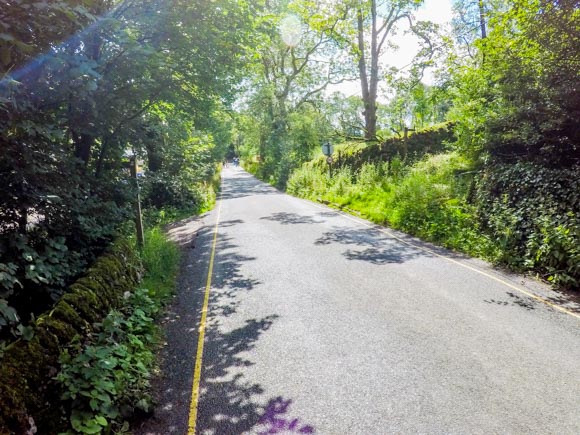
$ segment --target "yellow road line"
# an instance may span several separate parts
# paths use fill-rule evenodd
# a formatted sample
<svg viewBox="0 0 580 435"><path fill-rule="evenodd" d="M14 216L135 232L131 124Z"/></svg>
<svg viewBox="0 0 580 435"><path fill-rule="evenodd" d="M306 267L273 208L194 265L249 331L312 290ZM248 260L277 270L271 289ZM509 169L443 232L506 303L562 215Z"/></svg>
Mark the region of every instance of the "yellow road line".
<svg viewBox="0 0 580 435"><path fill-rule="evenodd" d="M573 317L580 319L580 315L525 290L498 277L490 274L481 270L453 259L447 256L437 253L430 249L422 247L407 241L397 236L391 232L385 229L380 227L376 224L370 224L361 219L356 219L343 212L331 209L344 218L376 230L404 244L435 256L487 277L508 287L549 306ZM323 207L313 202L310 202L315 206L324 210L329 209L329 207Z"/></svg>
<svg viewBox="0 0 580 435"><path fill-rule="evenodd" d="M221 198L218 206L217 217L213 237L212 247L209 264L203 305L201 314L198 340L195 364L189 413L188 428L188 435L195 435L197 418L198 407L203 355L205 332L209 299L217 239L221 210Z"/></svg>

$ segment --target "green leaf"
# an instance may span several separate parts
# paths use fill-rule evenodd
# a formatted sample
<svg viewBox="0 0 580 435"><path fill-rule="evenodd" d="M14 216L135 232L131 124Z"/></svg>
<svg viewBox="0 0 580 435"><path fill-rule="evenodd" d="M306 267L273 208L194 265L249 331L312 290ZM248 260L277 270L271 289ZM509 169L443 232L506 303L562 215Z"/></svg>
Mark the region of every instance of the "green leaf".
<svg viewBox="0 0 580 435"><path fill-rule="evenodd" d="M96 422L100 425L104 427L106 427L108 424L107 419L102 416L96 416L95 419Z"/></svg>

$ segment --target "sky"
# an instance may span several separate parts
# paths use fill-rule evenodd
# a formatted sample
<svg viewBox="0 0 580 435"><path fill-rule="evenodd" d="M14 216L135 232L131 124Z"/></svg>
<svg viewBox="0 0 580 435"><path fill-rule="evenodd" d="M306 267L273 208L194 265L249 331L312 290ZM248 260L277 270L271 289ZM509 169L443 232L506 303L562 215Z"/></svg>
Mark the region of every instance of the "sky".
<svg viewBox="0 0 580 435"><path fill-rule="evenodd" d="M386 65L402 68L409 65L418 50L417 38L412 34L403 35L401 31L393 40L400 48L395 52L387 52L382 56L382 60ZM452 17L452 0L425 0L424 4L415 14L415 20L430 21L442 25L449 23ZM354 95L359 96L361 92L359 82L355 81L332 86L326 90L330 93L338 91L348 96ZM428 84L433 82L433 74L428 70L425 74L423 81ZM379 101L383 100L384 96L379 96Z"/></svg>

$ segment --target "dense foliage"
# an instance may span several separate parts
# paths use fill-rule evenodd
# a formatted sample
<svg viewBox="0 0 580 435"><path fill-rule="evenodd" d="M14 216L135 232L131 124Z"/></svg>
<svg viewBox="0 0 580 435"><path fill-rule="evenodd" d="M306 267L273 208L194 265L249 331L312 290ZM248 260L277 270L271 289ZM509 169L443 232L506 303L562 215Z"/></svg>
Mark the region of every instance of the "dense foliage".
<svg viewBox="0 0 580 435"><path fill-rule="evenodd" d="M490 158L495 162L535 161L548 166L556 167L576 165L580 160L580 135L577 122L580 117L580 96L579 79L580 54L579 47L580 12L575 1L567 0L552 2L540 0L516 0L508 11L499 15L493 22L493 29L485 40L479 42L480 50L484 60L480 65L469 66L459 73L456 83L457 87L453 117L458 120L459 144L466 152L473 153L479 158Z"/></svg>
<svg viewBox="0 0 580 435"><path fill-rule="evenodd" d="M489 236L482 232L477 217L477 210L469 201L472 180L470 163L457 152L427 156L411 165L397 157L384 161L378 159L357 167L346 164L335 171L331 177L325 167L314 162L308 163L293 173L288 183L288 192L314 200L321 200L359 213L376 223L385 224L450 248L493 259L498 253Z"/></svg>
<svg viewBox="0 0 580 435"><path fill-rule="evenodd" d="M320 118L318 144L331 138L337 147L334 156L335 176L329 180L326 161L316 150L315 139L307 149L314 161L303 166L307 153L296 159L295 142L285 139L286 146L273 159L263 158L269 151L260 149L261 158L247 166L256 174L280 187L287 185L293 193L308 197L320 197L362 211L374 219L441 243L506 264L518 270L530 270L562 287L579 288L580 282L578 253L580 204L577 193L580 176L580 50L580 10L575 0L512 0L505 2L490 0L476 2L456 0L452 35L442 35L436 48L431 39L430 47L445 54L446 62L437 72L438 82L433 86L426 86L417 80L418 62L407 77L398 72L386 74L384 82L391 100L377 110L378 133L393 136L377 143L341 142L363 134L368 120L361 115L363 105L350 99L338 102L335 94L312 106ZM450 121L448 135L428 137L411 133L413 129L429 127L443 119ZM373 17L375 2L361 2L356 8L368 7L359 16ZM340 47L355 43L356 31L336 40ZM425 151L435 153L454 152L450 161L449 153L417 163ZM392 162L404 178L394 178ZM294 128L308 124L308 120L301 120ZM339 22L335 34L346 28ZM275 170L283 165L286 171Z"/></svg>
<svg viewBox="0 0 580 435"><path fill-rule="evenodd" d="M60 297L66 285L87 267L131 217L137 185L129 179L127 167L131 154L143 162L142 195L144 206L202 209L210 198L210 189L204 185L214 174L216 161L220 161L230 141L225 107L231 103L249 41L256 3L249 4L239 1L152 1L112 0L51 2L27 0L4 2L0 16L0 177L4 192L0 198L0 340L23 333L21 322L45 309Z"/></svg>
<svg viewBox="0 0 580 435"><path fill-rule="evenodd" d="M580 12L576 1L515 0L510 3L510 8L492 19L488 37L479 42L481 62L463 69L457 77L453 116L457 123L458 148L479 163L483 175L477 183L476 203L482 224L497 241L503 252L502 261L519 269L532 269L563 286L576 288L580 286L578 253L580 205L577 182L580 177L580 131L578 121L580 117Z"/></svg>

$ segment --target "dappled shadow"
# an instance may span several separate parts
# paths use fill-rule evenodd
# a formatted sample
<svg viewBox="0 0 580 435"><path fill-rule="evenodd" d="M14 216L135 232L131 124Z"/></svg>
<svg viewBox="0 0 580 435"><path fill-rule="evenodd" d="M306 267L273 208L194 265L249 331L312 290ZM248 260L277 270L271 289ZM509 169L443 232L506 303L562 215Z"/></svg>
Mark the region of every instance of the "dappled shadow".
<svg viewBox="0 0 580 435"><path fill-rule="evenodd" d="M511 299L513 304L519 306L528 310L533 310L535 309L536 301L530 298L526 297L525 298L515 294L511 292L507 292L507 294Z"/></svg>
<svg viewBox="0 0 580 435"><path fill-rule="evenodd" d="M567 310L573 313L580 314L580 289L575 290L557 289L551 292L549 296L546 297L546 300L556 305L563 307Z"/></svg>
<svg viewBox="0 0 580 435"><path fill-rule="evenodd" d="M283 433L313 433L314 428L292 414L290 408L291 400L282 396L264 397L264 387L246 376L244 371L255 363L249 358L261 336L269 330L278 317L274 314L259 318L240 319L244 314L238 312L240 303L246 293L263 284L244 273L243 265L256 259L242 253L231 237L222 233L218 235L207 319L196 434ZM163 321L167 341L162 351L161 376L154 380L154 389L157 404L153 416L134 429L136 434L157 435L186 433L192 389L192 381L209 257L215 228L200 221L188 221L182 227L174 226L172 236L178 239L183 249L181 272L178 282L178 291ZM226 221L226 226L233 226L244 222L237 220ZM231 320L235 326L229 327Z"/></svg>
<svg viewBox="0 0 580 435"><path fill-rule="evenodd" d="M315 242L316 245L342 244L347 245L367 246L380 247L386 238L379 232L375 230L369 229L337 228L325 233L319 238Z"/></svg>
<svg viewBox="0 0 580 435"><path fill-rule="evenodd" d="M220 228L232 227L236 225L244 223L244 221L240 219L234 219L232 220L222 221L221 220L219 224Z"/></svg>
<svg viewBox="0 0 580 435"><path fill-rule="evenodd" d="M208 215L208 213L205 213L201 215L195 215L167 224L164 226L164 230L169 232L172 230L179 230L191 223L198 221L202 219Z"/></svg>
<svg viewBox="0 0 580 435"><path fill-rule="evenodd" d="M263 414L258 421L258 424L264 425L259 433L261 435L280 433L297 433L308 434L316 432L314 427L308 424L305 424L298 418L289 414L289 409L292 403L290 399L286 400L281 395L273 399L271 399L266 406Z"/></svg>
<svg viewBox="0 0 580 435"><path fill-rule="evenodd" d="M349 260L354 260L363 261L378 265L389 264L402 263L411 259L417 256L417 251L414 252L402 245L392 246L393 247L379 249L375 248L371 248L361 251L347 250L343 255Z"/></svg>
<svg viewBox="0 0 580 435"><path fill-rule="evenodd" d="M198 233L203 226L203 221L206 216L206 214L199 216L195 216L170 224L165 227L165 229L170 239L183 249L193 249L195 246L195 241L199 234Z"/></svg>
<svg viewBox="0 0 580 435"><path fill-rule="evenodd" d="M511 292L505 292L510 298L510 300L498 300L492 299L484 300L485 303L501 306L507 306L509 305L514 306L518 306L526 309L527 310L534 310L536 307L536 301L530 298L526 297L522 297Z"/></svg>
<svg viewBox="0 0 580 435"><path fill-rule="evenodd" d="M284 225L295 224L311 224L320 223L324 221L314 219L312 216L304 216L293 213L281 212L277 212L269 216L261 217L260 220L267 220L272 221L279 222Z"/></svg>
<svg viewBox="0 0 580 435"><path fill-rule="evenodd" d="M240 292L249 291L253 289L262 282L244 275L241 271L241 266L245 263L256 260L256 258L240 254L236 250L237 246L233 244L231 238L222 234L218 238L215 261L214 274L212 281L212 291L210 294L210 309L208 316L210 319L214 317L227 316L234 314L239 303L239 298Z"/></svg>
<svg viewBox="0 0 580 435"><path fill-rule="evenodd" d="M213 240L214 225L206 225L200 220L185 223L182 227L174 227L171 236L181 244L182 254L181 272L178 278L177 289L174 299L162 321L165 330L166 342L161 353L161 377L154 380L154 388L157 405L153 416L140 427L136 429L136 433L147 434L186 433L199 328L208 268L209 254ZM241 292L252 290L260 282L243 275L240 271L242 264L256 259L254 257L242 255L230 238L222 234L218 235L210 302L210 317L228 317L237 311L237 295ZM251 348L251 342L259 336L260 331L268 329L274 317L248 322L246 327L236 333L232 332L220 339L213 331L214 324L208 330L205 341L208 348L219 355L218 366L225 367L226 362L237 366L243 363L234 357L223 356L227 347L233 346L230 350L235 354L245 348ZM241 389L240 395L256 393L237 379L233 384L229 384L230 398L233 393L234 384ZM235 414L240 415L250 412L242 406ZM213 356L203 359L211 364ZM234 225L241 223L236 220L227 224ZM250 415L259 415L258 409ZM216 372L215 365L210 374ZM230 402L230 408L236 403ZM217 340L215 345L209 343Z"/></svg>
<svg viewBox="0 0 580 435"><path fill-rule="evenodd" d="M200 433L229 434L242 434L257 425L264 412L261 406L256 403L257 396L261 395L264 391L261 385L246 380L243 373L243 368L253 365L252 361L244 357L246 353L252 350L262 334L269 329L278 316L273 315L258 319L246 320L245 325L225 333L219 330L219 322L209 328L206 334L206 344L202 377L202 384L198 409L198 419L197 426Z"/></svg>
<svg viewBox="0 0 580 435"><path fill-rule="evenodd" d="M204 276L207 270L208 256L201 253L209 252L212 240L213 227L204 224L203 220L185 222L181 227L177 226L170 231L171 237L178 242L182 249L181 267L176 286L176 293L162 321L166 341L160 354L161 375L152 379L153 393L156 404L152 417L142 423L140 427L135 428L135 433L150 435L180 434L186 432L193 373L198 334L198 323L203 302L204 284Z"/></svg>
<svg viewBox="0 0 580 435"><path fill-rule="evenodd" d="M279 195L282 193L269 185L258 180L250 174L241 170L236 170L233 172L229 171L227 176L224 176L222 187L221 198L225 200L230 199L236 199L250 196L269 195Z"/></svg>
<svg viewBox="0 0 580 435"><path fill-rule="evenodd" d="M335 217L340 216L340 214L336 212L332 211L322 211L324 212L320 212L316 213L317 216L326 217L337 218Z"/></svg>
<svg viewBox="0 0 580 435"><path fill-rule="evenodd" d="M430 254L399 242L391 238L385 237L381 232L370 229L359 229L340 228L324 233L320 238L315 241L315 245L324 245L339 244L352 247L344 252L343 256L349 260L363 261L378 265L402 263L416 258L432 256ZM354 247L361 247L366 249L354 249Z"/></svg>

